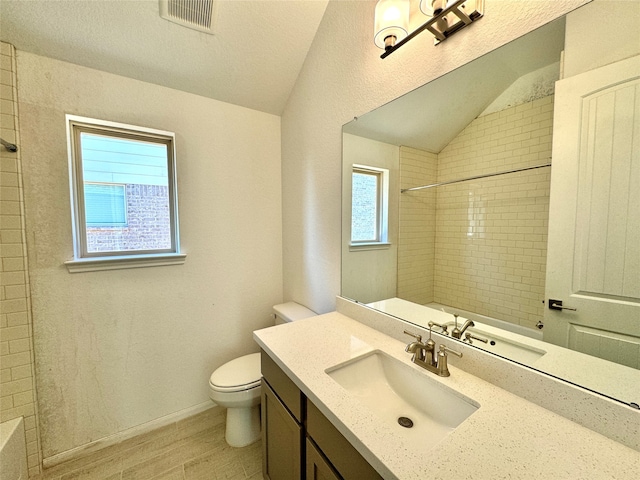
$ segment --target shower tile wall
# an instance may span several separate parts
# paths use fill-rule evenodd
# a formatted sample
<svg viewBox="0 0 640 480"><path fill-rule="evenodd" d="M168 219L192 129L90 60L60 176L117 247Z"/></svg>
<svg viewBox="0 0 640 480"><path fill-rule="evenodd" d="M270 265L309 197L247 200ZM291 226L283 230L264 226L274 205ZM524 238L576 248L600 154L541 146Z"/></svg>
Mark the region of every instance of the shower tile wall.
<svg viewBox="0 0 640 480"><path fill-rule="evenodd" d="M0 314L0 418L2 422L23 416L25 421L29 474L31 476L40 473L41 455L37 417L31 315L25 239L20 157L21 151L14 153L8 152L4 147L0 147L0 197L1 203L0 228L1 250ZM8 142L20 145L19 139L15 75L15 50L11 45L0 42L1 71L0 90L1 137Z"/></svg>
<svg viewBox="0 0 640 480"><path fill-rule="evenodd" d="M549 202L550 167L443 187L437 190L434 301L534 328L538 320L542 319L543 307ZM551 157L553 108L553 95L477 118L438 154L438 182L547 163Z"/></svg>
<svg viewBox="0 0 640 480"><path fill-rule="evenodd" d="M416 303L423 304L433 302L434 283L435 222L436 218L435 199L435 188L422 191L410 192L400 195L399 241L398 246L398 273L397 296ZM437 155L408 147L400 147L400 188L404 189L426 184L435 183L437 170Z"/></svg>
<svg viewBox="0 0 640 480"><path fill-rule="evenodd" d="M550 168L536 170L447 186L401 195L398 279L398 296L422 304L433 301L501 319L532 328L543 316L543 307L548 216ZM471 123L437 155L403 147L400 151L402 188L435 182L436 166L438 182L546 163L551 158L553 95L480 117ZM419 175L419 179L404 174L407 167Z"/></svg>

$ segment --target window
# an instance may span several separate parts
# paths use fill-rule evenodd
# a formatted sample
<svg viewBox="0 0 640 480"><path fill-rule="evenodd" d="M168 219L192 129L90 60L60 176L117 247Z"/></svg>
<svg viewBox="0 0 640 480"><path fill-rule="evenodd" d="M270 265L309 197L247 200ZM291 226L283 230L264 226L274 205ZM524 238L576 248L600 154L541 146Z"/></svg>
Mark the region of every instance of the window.
<svg viewBox="0 0 640 480"><path fill-rule="evenodd" d="M103 226L118 227L127 225L126 215L127 211L127 205L125 193L125 185L96 184L85 182L84 187L84 201L87 227L96 227Z"/></svg>
<svg viewBox="0 0 640 480"><path fill-rule="evenodd" d="M79 271L183 263L184 257L179 251L178 217L173 133L75 116L67 115L70 159L70 177L74 239L74 261L66 262L70 271Z"/></svg>
<svg viewBox="0 0 640 480"><path fill-rule="evenodd" d="M351 246L379 244L386 244L388 228L388 179L389 171L385 169L358 165L354 165L352 172L352 207Z"/></svg>

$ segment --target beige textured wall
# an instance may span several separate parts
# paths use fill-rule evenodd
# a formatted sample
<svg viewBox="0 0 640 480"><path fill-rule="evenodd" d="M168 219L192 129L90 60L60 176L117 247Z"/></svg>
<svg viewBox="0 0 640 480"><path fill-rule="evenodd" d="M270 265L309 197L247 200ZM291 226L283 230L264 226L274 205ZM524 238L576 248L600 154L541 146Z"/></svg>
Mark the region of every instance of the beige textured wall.
<svg viewBox="0 0 640 480"><path fill-rule="evenodd" d="M549 198L550 167L437 188L435 285L434 298L437 302L533 328L538 320L542 320L543 308ZM549 163L551 155L553 108L553 97L549 96L477 118L438 154L438 182Z"/></svg>
<svg viewBox="0 0 640 480"><path fill-rule="evenodd" d="M272 324L271 307L282 301L282 260L280 166L280 117L24 52L17 51L18 83L29 268L31 284L37 385L43 456L47 459L98 440L131 435L150 422L165 422L210 406L207 379L215 368L236 356L258 351L251 332ZM175 132L181 246L187 257L184 265L69 274L63 262L73 258L65 113L75 114Z"/></svg>
<svg viewBox="0 0 640 480"><path fill-rule="evenodd" d="M350 248L351 230L351 202L344 202L343 223L342 229L344 237L342 256L342 287L343 295L365 303L395 296L397 280L398 246L398 233L399 169L399 150L397 146L376 141L353 135L345 134L343 140L344 169L343 174L343 195L347 198L352 198L352 165L357 164L387 169L389 173L388 204L388 239L389 245L381 248L361 247Z"/></svg>
<svg viewBox="0 0 640 480"><path fill-rule="evenodd" d="M1 71L0 90L1 138L8 142L19 144L19 150L13 153L0 146L0 238L1 242L0 321L0 422L23 416L25 423L29 474L34 475L40 472L41 455L39 429L37 414L34 369L33 334L28 271L27 267L21 157L16 90L15 50L12 45L1 42L0 63Z"/></svg>
<svg viewBox="0 0 640 480"><path fill-rule="evenodd" d="M565 43L564 78L569 77L640 54L640 1L634 0L596 0L582 8L577 10L567 17Z"/></svg>
<svg viewBox="0 0 640 480"><path fill-rule="evenodd" d="M421 191L407 192L400 195L398 259L398 272L397 297L421 304L433 302L434 287L436 224L436 189L426 189ZM402 189L435 183L437 178L437 167L438 155L409 147L400 147L400 181Z"/></svg>
<svg viewBox="0 0 640 480"><path fill-rule="evenodd" d="M584 4L586 0L545 0L537 1L503 0L488 2L484 18L435 47L428 33L424 33L385 59L380 59L372 38L375 0L367 1L336 1L330 2L282 117L284 295L286 300L295 300L318 312L326 312L335 309L335 296L340 293L341 223L341 126L355 117L361 115L508 42Z"/></svg>

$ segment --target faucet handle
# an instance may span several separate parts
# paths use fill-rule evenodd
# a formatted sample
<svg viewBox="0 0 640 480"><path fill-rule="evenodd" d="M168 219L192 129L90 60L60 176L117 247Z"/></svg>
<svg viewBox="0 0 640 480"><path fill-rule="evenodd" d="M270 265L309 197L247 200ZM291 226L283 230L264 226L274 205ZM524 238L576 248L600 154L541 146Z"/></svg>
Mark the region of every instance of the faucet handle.
<svg viewBox="0 0 640 480"><path fill-rule="evenodd" d="M442 356L446 356L446 353L450 353L455 355L461 358L464 355L460 352L455 351L451 349L450 349L443 344L441 344L439 348L439 351Z"/></svg>
<svg viewBox="0 0 640 480"><path fill-rule="evenodd" d="M427 324L430 328L430 329L434 326L436 326L442 329L441 334L448 335L448 325L444 324L441 324L431 321Z"/></svg>
<svg viewBox="0 0 640 480"><path fill-rule="evenodd" d="M408 335L415 338L417 341L418 342L422 342L422 336L418 334L415 334L411 332L404 330L404 334Z"/></svg>
<svg viewBox="0 0 640 480"><path fill-rule="evenodd" d="M467 341L470 345L473 343L471 339L476 340L484 343L488 343L488 339L480 337L474 335L470 332L466 332L465 335L465 339L463 339L463 342Z"/></svg>
<svg viewBox="0 0 640 480"><path fill-rule="evenodd" d="M452 350L447 347L442 343L439 348L439 352L437 356L438 357L436 366L437 368L437 374L441 376L446 377L450 376L450 373L448 369L448 365L447 352L462 357L462 353Z"/></svg>

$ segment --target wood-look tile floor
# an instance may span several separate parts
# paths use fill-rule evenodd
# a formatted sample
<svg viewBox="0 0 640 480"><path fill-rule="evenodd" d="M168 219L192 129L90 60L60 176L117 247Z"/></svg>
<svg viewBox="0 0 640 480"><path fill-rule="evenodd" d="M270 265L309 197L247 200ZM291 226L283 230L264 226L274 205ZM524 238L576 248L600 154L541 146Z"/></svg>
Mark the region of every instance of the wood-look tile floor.
<svg viewBox="0 0 640 480"><path fill-rule="evenodd" d="M180 421L77 459L65 462L45 470L36 480L217 480L262 480L262 454L260 441L244 448L234 448L227 445L224 438L225 424L224 409L217 407Z"/></svg>

